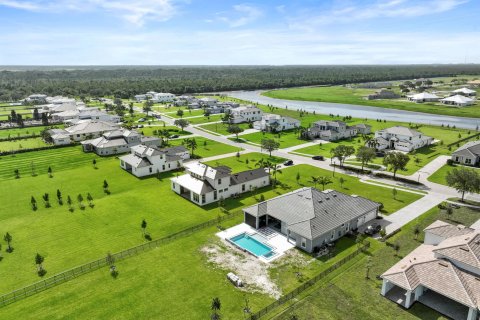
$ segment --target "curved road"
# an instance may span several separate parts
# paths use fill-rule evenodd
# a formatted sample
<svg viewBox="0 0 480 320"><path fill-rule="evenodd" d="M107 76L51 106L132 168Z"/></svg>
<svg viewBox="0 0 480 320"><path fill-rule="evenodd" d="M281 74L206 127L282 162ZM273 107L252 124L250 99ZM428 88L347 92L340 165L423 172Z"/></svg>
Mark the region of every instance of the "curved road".
<svg viewBox="0 0 480 320"><path fill-rule="evenodd" d="M332 114L344 116L350 115L357 118L380 119L384 119L392 121L407 122L436 125L440 126L445 125L455 126L460 128L473 129L480 125L480 118L471 118L440 115L400 110L358 105L310 101L290 100L272 98L261 95L263 90L255 91L242 91L222 92L230 96L236 98L273 106L283 108L286 106L290 109L298 110L299 109L322 114Z"/></svg>

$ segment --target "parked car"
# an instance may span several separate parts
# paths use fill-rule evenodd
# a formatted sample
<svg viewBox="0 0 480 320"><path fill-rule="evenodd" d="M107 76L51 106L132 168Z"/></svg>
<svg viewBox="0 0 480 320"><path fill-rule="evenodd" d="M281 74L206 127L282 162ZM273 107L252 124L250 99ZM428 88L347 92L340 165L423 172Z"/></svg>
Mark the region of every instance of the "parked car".
<svg viewBox="0 0 480 320"><path fill-rule="evenodd" d="M142 118L138 119L138 122L144 122L147 120L145 118Z"/></svg>
<svg viewBox="0 0 480 320"><path fill-rule="evenodd" d="M138 125L137 128L143 128L145 126L141 125Z"/></svg>
<svg viewBox="0 0 480 320"><path fill-rule="evenodd" d="M318 160L323 161L325 160L324 156L318 155L314 156L311 158L314 160Z"/></svg>
<svg viewBox="0 0 480 320"><path fill-rule="evenodd" d="M171 138L176 139L174 138L179 138L179 135L175 135L177 134L173 135L169 138Z"/></svg>
<svg viewBox="0 0 480 320"><path fill-rule="evenodd" d="M383 152L376 152L376 156L379 157L385 157L385 153Z"/></svg>
<svg viewBox="0 0 480 320"><path fill-rule="evenodd" d="M288 161L284 162L284 166L289 166L293 165L293 161L291 160L286 160Z"/></svg>
<svg viewBox="0 0 480 320"><path fill-rule="evenodd" d="M372 235L376 234L381 231L381 226L375 223L370 225L365 229L364 234L372 236Z"/></svg>

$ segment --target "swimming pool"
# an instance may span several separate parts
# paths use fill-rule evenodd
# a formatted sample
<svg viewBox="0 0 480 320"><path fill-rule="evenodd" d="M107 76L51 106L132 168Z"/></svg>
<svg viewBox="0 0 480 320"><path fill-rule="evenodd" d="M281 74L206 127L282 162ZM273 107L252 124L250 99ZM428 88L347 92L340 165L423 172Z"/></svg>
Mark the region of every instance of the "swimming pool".
<svg viewBox="0 0 480 320"><path fill-rule="evenodd" d="M268 259L275 255L274 249L269 246L261 242L250 235L246 233L241 234L228 239L233 243L239 247L249 252L258 257L264 257Z"/></svg>

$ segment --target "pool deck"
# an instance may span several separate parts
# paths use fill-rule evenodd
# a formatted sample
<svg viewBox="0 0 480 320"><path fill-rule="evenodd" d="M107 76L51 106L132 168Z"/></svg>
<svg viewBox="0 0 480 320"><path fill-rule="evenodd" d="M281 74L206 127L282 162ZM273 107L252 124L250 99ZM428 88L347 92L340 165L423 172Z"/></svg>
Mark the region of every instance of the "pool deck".
<svg viewBox="0 0 480 320"><path fill-rule="evenodd" d="M279 258L283 256L286 251L291 249L295 247L295 243L287 241L287 237L277 231L270 228L266 228L258 230L244 223L240 224L225 230L217 233L216 235L222 239L226 241L226 240L243 233L254 234L258 235L254 238L259 238L264 239L264 243L273 248L277 254L273 257L269 259L262 257L256 257L261 261L268 263Z"/></svg>

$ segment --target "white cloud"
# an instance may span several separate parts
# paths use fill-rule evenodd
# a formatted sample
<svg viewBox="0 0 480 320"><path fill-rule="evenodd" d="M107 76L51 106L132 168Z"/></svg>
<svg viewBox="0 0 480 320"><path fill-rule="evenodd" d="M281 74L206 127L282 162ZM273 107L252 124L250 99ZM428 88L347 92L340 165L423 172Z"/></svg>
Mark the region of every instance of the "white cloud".
<svg viewBox="0 0 480 320"><path fill-rule="evenodd" d="M350 5L332 9L319 15L314 12L301 17L291 19L290 25L295 28L310 29L315 26L339 23L349 23L356 22L360 20L364 20L378 18L409 18L436 14L449 11L469 1L470 0L430 0L426 1L408 0L391 0L386 2L378 0L377 2L367 5Z"/></svg>
<svg viewBox="0 0 480 320"><path fill-rule="evenodd" d="M234 13L235 17L225 16L220 16L220 20L226 23L233 28L244 26L258 19L263 15L262 11L258 8L250 5L244 4L233 5Z"/></svg>
<svg viewBox="0 0 480 320"><path fill-rule="evenodd" d="M137 0L133 1L125 0L42 0L30 1L8 0L0 0L0 6L8 7L30 11L39 12L52 12L59 13L67 11L101 11L110 13L119 16L135 25L142 26L147 20L166 21L173 17L177 13L176 0Z"/></svg>

